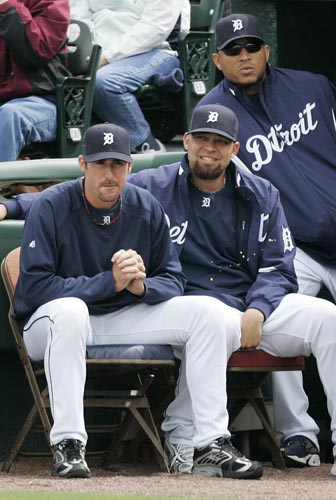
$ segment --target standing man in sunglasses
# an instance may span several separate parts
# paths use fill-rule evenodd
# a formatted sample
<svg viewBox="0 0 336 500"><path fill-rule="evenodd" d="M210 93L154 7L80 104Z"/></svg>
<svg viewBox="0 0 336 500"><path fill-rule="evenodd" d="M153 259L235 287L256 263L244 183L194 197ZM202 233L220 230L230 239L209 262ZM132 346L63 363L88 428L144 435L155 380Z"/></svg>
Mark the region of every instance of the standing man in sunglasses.
<svg viewBox="0 0 336 500"><path fill-rule="evenodd" d="M323 76L301 71L273 67L268 63L270 48L264 41L258 20L255 16L246 14L234 14L219 20L216 26L216 52L213 56L214 65L223 73L224 79L200 101L200 105L219 103L234 110L240 123L238 138L240 145L238 156L254 174L268 179L279 189L286 216L297 246L295 265L300 293L316 296L324 284L336 299L336 153L336 96L334 86ZM318 466L320 462L317 436L319 428L307 412L309 402L303 389L301 372L278 373L273 376L276 429L284 435L282 448L287 464L301 466Z"/></svg>

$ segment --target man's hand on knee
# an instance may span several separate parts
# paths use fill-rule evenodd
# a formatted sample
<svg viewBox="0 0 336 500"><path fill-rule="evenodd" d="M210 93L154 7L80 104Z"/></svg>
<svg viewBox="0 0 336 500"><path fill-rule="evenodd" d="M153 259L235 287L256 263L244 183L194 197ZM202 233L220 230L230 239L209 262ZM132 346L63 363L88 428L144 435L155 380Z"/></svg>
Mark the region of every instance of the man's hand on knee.
<svg viewBox="0 0 336 500"><path fill-rule="evenodd" d="M264 316L262 312L257 309L251 308L246 310L242 317L241 328L241 347L246 349L250 349L255 348L259 345L261 338L262 332L261 328L264 321Z"/></svg>

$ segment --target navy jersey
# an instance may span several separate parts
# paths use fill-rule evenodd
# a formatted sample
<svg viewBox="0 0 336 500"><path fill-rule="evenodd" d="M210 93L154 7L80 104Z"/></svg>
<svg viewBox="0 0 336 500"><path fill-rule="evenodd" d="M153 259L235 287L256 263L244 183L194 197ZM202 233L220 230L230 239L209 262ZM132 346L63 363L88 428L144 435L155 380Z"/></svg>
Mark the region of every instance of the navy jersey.
<svg viewBox="0 0 336 500"><path fill-rule="evenodd" d="M217 103L224 105L234 110L238 118L240 150L238 156L254 174L269 180L279 189L288 222L298 246L322 262L336 263L336 117L336 106L335 87L323 76L301 71L270 67L257 96L248 96L241 89L224 79L200 101L199 105Z"/></svg>
<svg viewBox="0 0 336 500"><path fill-rule="evenodd" d="M247 267L241 265L237 256L237 199L234 187L234 179L233 175L226 175L226 185L221 190L214 193L208 193L204 192L189 182L189 189L191 204L191 209L189 213L188 235L180 255L180 259L184 272L188 277L185 294L211 294L230 306L244 311L246 307L245 298L250 287L254 281Z"/></svg>
<svg viewBox="0 0 336 500"><path fill-rule="evenodd" d="M62 297L76 297L81 299L87 304L91 314L101 314L113 311L140 301L149 304L154 304L183 293L185 281L179 260L171 241L163 210L155 198L148 192L140 188L127 184L123 191L121 212L115 223L108 225L97 225L94 219L88 215L83 202L82 180L78 179L52 187L41 194L30 209L25 226L22 242L20 276L14 299L15 315L21 326L39 306L49 301ZM116 293L113 279L111 258L116 251L130 248L138 252L144 261L147 277L144 281L146 290L144 297L137 297L126 290Z"/></svg>

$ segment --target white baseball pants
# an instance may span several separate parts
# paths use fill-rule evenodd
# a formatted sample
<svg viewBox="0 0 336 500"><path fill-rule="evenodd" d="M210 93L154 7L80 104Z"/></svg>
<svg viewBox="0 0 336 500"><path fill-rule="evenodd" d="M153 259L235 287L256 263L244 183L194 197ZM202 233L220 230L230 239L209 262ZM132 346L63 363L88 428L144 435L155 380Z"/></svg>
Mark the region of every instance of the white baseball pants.
<svg viewBox="0 0 336 500"><path fill-rule="evenodd" d="M319 428L314 420L308 413L309 401L303 387L303 382L302 371L296 372L275 372L272 374L273 390L273 399L275 423L275 427L277 431L282 433L286 439L295 435L303 435L309 438L319 448L317 436L319 432ZM299 285L299 293L311 296L316 296L324 285L330 292L336 301L336 269L331 267L324 266L316 261L298 247L294 263ZM336 329L336 325L332 328Z"/></svg>
<svg viewBox="0 0 336 500"><path fill-rule="evenodd" d="M207 444L214 439L227 433L228 417L226 406L226 368L227 360L233 351L238 349L240 344L240 318L233 309L223 307L222 303L210 297L177 297L168 301L152 306L141 304L124 308L116 312L99 316L89 316L86 304L78 298L65 298L54 300L38 308L24 328L24 340L31 360L44 360L53 417L53 424L50 437L51 444L56 444L66 438L79 439L86 444L87 438L83 414L83 394L86 375L85 353L87 345L98 344L167 344L184 347L185 353L183 367L186 375L183 380L187 383L192 405L197 442Z"/></svg>
<svg viewBox="0 0 336 500"><path fill-rule="evenodd" d="M322 383L327 396L329 413L331 418L332 441L336 445L336 386L334 381L336 374L336 337L334 330L336 323L336 306L330 302L322 299L296 294L288 294L263 325L263 330L260 348L271 354L278 356L315 355ZM163 430L168 434L168 439L174 443L198 445L197 440L193 439L194 429L193 423L194 417L192 402L188 393L188 386L183 379L183 370L180 376L180 383L177 388L177 397L166 410L166 418L162 426ZM212 416L212 409L210 405L207 409L210 422ZM223 304L223 319L226 323L225 309L231 309ZM233 309L235 315L240 318L242 313ZM336 446L334 447L334 454L336 454Z"/></svg>

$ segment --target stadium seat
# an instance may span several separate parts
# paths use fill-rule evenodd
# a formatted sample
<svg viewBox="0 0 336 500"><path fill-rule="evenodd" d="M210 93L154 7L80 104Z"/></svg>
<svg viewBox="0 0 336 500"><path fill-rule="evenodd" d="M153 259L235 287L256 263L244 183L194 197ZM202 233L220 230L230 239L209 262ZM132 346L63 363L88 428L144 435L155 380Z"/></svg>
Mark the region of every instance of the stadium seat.
<svg viewBox="0 0 336 500"><path fill-rule="evenodd" d="M45 156L53 158L66 158L78 156L81 152L83 134L89 126L91 121L93 94L97 70L101 52L101 46L93 44L92 34L87 24L81 21L71 20L67 31L68 41L68 68L73 75L59 78L56 83L57 123L57 140L49 143L35 143L24 148L21 152L20 157L36 158Z"/></svg>

